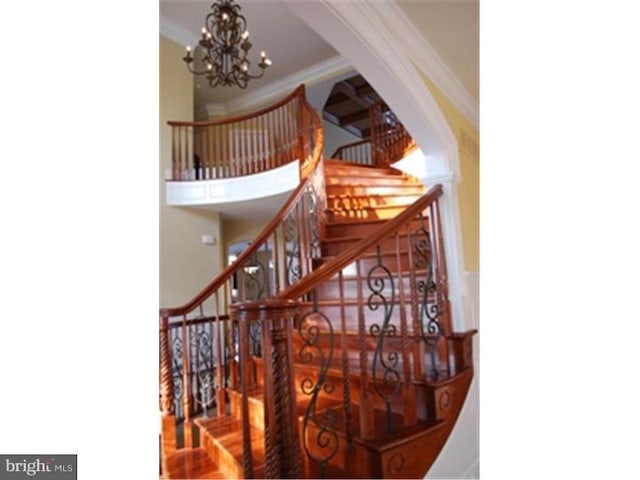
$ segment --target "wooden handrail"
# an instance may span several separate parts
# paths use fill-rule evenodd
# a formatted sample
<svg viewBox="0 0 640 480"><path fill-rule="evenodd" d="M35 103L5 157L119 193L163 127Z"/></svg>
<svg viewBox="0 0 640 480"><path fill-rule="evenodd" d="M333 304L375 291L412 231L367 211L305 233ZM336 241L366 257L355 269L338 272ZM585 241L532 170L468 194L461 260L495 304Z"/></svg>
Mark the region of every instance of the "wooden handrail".
<svg viewBox="0 0 640 480"><path fill-rule="evenodd" d="M303 177L301 183L290 196L285 204L256 238L252 242L237 258L232 264L227 267L188 302L178 307L160 308L160 317L168 317L185 315L191 312L211 296L217 290L222 287L241 266L250 259L283 221L301 198L312 176L311 174L320 164L322 157L324 135L322 129L322 124L316 111L304 100L303 104L310 116L311 122L315 129L315 143L314 150L311 156L311 160L303 169L302 167L306 163L304 158L300 158L301 170ZM300 87L295 91L300 93ZM292 98L293 94L286 98Z"/></svg>
<svg viewBox="0 0 640 480"><path fill-rule="evenodd" d="M303 131L310 120L309 115L304 115L305 87L301 85L289 95L275 104L247 114L215 121L167 121L172 130L172 163L171 174L167 181L195 181L237 177L264 172L283 166L304 156L309 132Z"/></svg>
<svg viewBox="0 0 640 480"><path fill-rule="evenodd" d="M371 143L371 139L367 138L362 140L346 144L341 146L336 149L330 157L330 158L335 159L341 159L341 155L342 151L362 145Z"/></svg>
<svg viewBox="0 0 640 480"><path fill-rule="evenodd" d="M321 265L305 278L281 292L276 298L287 299L296 299L309 292L338 273L342 269L356 260L365 251L369 249L394 232L413 217L421 212L430 204L443 195L443 186L439 184L432 188L403 212L380 227L375 233L363 239L348 250L328 263Z"/></svg>

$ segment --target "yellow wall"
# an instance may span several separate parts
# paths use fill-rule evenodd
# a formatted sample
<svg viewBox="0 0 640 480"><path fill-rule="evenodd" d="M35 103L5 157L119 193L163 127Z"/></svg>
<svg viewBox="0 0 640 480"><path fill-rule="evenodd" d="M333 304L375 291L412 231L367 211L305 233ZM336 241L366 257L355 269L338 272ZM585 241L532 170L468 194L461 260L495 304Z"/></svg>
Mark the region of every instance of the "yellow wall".
<svg viewBox="0 0 640 480"><path fill-rule="evenodd" d="M184 47L160 35L159 110L159 128L160 150L159 174L160 274L160 307L174 307L187 302L214 277L222 270L222 243L221 220L217 213L200 210L166 206L165 171L171 170L171 129L167 124L167 120L193 120L193 94L192 77L181 60L184 53ZM212 235L218 240L215 246L203 245L201 239L203 234Z"/></svg>
<svg viewBox="0 0 640 480"><path fill-rule="evenodd" d="M422 77L446 118L458 142L462 181L459 186L459 197L461 221L462 225L465 269L471 272L479 272L479 152L479 132L435 86L423 73Z"/></svg>

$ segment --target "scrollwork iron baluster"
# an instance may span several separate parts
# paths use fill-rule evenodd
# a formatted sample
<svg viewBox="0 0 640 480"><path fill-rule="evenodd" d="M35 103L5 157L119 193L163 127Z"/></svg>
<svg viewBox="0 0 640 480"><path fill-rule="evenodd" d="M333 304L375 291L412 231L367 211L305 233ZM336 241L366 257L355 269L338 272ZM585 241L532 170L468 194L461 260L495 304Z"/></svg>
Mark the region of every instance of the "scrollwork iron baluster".
<svg viewBox="0 0 640 480"><path fill-rule="evenodd" d="M387 412L387 432L393 432L391 404L392 398L399 393L401 382L401 376L398 370L399 356L398 351L384 351L384 342L386 337L395 337L397 333L397 327L391 323L395 301L395 285L393 277L389 269L383 265L380 247L378 244L377 249L377 264L367 273L367 286L371 292L366 303L370 311L377 311L381 306L384 310L384 319L382 325L372 324L369 330L371 335L377 339L372 364L372 380L375 391L385 400ZM387 286L387 281L390 288L390 298L385 297L383 293ZM378 374L378 365L382 368L382 379Z"/></svg>
<svg viewBox="0 0 640 480"><path fill-rule="evenodd" d="M284 222L285 248L286 268L287 280L289 285L295 284L301 277L302 272L301 268L300 249L300 244L298 227L295 220L295 209L287 217Z"/></svg>
<svg viewBox="0 0 640 480"><path fill-rule="evenodd" d="M302 442L305 452L310 459L318 464L320 469L320 477L324 478L326 467L332 458L337 454L339 446L339 439L336 428L338 421L338 413L333 409L326 409L319 413L317 409L318 396L323 392L331 394L335 388L335 382L329 379L327 375L333 356L334 346L333 328L329 319L322 313L317 311L317 304L313 310L302 317L298 327L298 332L303 342L298 353L299 361L306 364L319 363L320 367L318 377L315 382L309 377L305 377L301 383L301 389L304 394L311 397L303 418L302 437ZM327 329L326 334L329 340L328 350L321 347L319 341L322 334L318 325L320 321L324 323ZM314 426L317 431L314 437L307 432ZM310 439L315 439L314 449L309 445ZM317 455L318 451L327 452L322 456Z"/></svg>
<svg viewBox="0 0 640 480"><path fill-rule="evenodd" d="M443 334L439 319L441 313L436 299L437 291L437 286L434 275L433 252L431 237L425 225L424 216L421 214L419 227L411 233L416 269L426 269L425 278L416 282L416 290L420 297L420 336L428 348L432 367L431 371L433 379L437 380L439 376L437 352L438 345Z"/></svg>
<svg viewBox="0 0 640 480"><path fill-rule="evenodd" d="M182 364L183 352L182 354L183 343L181 338L174 329L174 337L171 344L173 365L172 372L174 395L174 409L176 414L176 418L180 419L183 417L182 406L183 387L182 370Z"/></svg>
<svg viewBox="0 0 640 480"><path fill-rule="evenodd" d="M260 300L264 299L265 293L266 277L267 273L263 263L258 260L257 251L252 254L243 267L245 278L245 287L248 292L253 292L252 300Z"/></svg>
<svg viewBox="0 0 640 480"><path fill-rule="evenodd" d="M208 332L204 323L199 325L195 324L195 334L190 335L192 346L197 353L191 357L192 361L192 371L195 377L195 382L193 382L193 394L196 405L202 406L205 417L207 416L207 408L211 407L215 407L215 391L217 386L215 381L214 372L216 359L213 353L213 336Z"/></svg>

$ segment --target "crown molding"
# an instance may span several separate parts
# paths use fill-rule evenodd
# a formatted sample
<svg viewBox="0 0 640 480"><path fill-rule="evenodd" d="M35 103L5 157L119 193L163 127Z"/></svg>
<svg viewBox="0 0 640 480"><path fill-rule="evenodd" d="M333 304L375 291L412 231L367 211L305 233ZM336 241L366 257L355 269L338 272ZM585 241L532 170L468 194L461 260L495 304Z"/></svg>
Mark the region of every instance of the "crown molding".
<svg viewBox="0 0 640 480"><path fill-rule="evenodd" d="M237 98L223 104L227 114L231 114L241 110L250 109L273 99L281 97L290 93L301 84L309 85L323 81L348 71L353 68L349 62L339 55L323 61L259 88Z"/></svg>
<svg viewBox="0 0 640 480"><path fill-rule="evenodd" d="M193 33L169 19L161 15L160 16L160 34L167 37L176 42L185 46L197 44L197 37Z"/></svg>
<svg viewBox="0 0 640 480"><path fill-rule="evenodd" d="M389 24L390 30L394 32L409 57L433 82L436 86L474 126L479 130L479 105L449 68L442 58L408 18L395 2L372 2L370 6L378 12Z"/></svg>

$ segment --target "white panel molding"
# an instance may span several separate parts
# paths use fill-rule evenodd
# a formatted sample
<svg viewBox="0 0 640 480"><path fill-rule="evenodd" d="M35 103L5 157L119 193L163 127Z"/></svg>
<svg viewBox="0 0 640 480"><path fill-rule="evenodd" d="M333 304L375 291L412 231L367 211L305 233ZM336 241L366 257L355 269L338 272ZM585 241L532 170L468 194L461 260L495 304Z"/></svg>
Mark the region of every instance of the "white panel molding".
<svg viewBox="0 0 640 480"><path fill-rule="evenodd" d="M478 129L479 125L479 105L473 97L466 89L432 46L417 29L395 2L372 2L371 6L390 24L390 30L396 34L398 40L411 59L420 69L426 73L436 86L469 121Z"/></svg>
<svg viewBox="0 0 640 480"><path fill-rule="evenodd" d="M256 174L234 178L194 181L176 181L166 182L166 197L167 205L174 206L189 206L218 205L228 203L248 201L280 194L293 190L298 186L300 181L299 170L299 162L296 160L281 167Z"/></svg>

